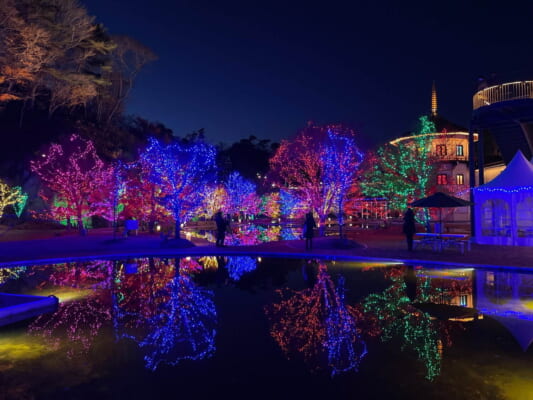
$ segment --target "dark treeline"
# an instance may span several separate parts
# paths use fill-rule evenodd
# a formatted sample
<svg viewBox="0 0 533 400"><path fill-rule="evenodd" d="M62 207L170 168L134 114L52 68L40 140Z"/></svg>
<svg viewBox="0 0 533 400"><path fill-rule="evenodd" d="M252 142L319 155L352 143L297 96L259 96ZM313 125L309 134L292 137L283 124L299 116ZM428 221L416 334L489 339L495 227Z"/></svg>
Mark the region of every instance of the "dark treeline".
<svg viewBox="0 0 533 400"><path fill-rule="evenodd" d="M29 177L28 166L29 160L37 156L43 146L65 135L75 133L93 141L99 155L109 161L116 159L131 160L146 143L147 137L154 136L164 141L179 140L203 140L205 135L202 129L179 138L162 123L149 121L144 118L125 114L126 102L139 73L145 65L156 60L157 56L147 47L133 38L109 34L105 27L97 22L77 0L0 0L0 134L3 140L0 149L0 177L9 179L12 184L24 185ZM250 179L257 180L257 174L265 175L268 168L268 160L278 145L251 136L231 145L219 145L219 163L222 179L233 169Z"/></svg>

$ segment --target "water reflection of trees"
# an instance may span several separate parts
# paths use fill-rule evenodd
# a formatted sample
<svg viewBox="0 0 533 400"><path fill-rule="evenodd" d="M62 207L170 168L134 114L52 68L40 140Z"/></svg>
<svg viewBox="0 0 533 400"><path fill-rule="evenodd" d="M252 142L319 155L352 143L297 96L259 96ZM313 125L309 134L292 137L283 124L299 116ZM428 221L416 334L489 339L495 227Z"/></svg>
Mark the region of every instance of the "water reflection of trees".
<svg viewBox="0 0 533 400"><path fill-rule="evenodd" d="M440 374L441 357L438 347L438 334L433 326L429 315L415 308L406 294L406 283L401 279L394 279L392 285L381 293L368 295L362 302L364 312L373 315L381 331L381 340L385 342L395 338L400 338L402 351L408 348L415 351L418 357L426 366L426 378L431 380Z"/></svg>
<svg viewBox="0 0 533 400"><path fill-rule="evenodd" d="M212 291L197 286L193 280L193 273L200 271L203 267L197 262L189 258L177 260L173 269L160 260L152 261L151 273L139 274L135 281L118 276L117 281L121 285L115 297L117 301L115 305L115 326L120 337L128 337L135 340L143 351L146 367L155 370L160 363L174 365L185 359L197 360L209 357L215 352L216 314ZM146 299L149 306L139 308L139 303ZM160 276L153 273L159 270ZM147 278L148 282L142 280Z"/></svg>
<svg viewBox="0 0 533 400"><path fill-rule="evenodd" d="M229 277L235 281L239 281L244 274L254 271L257 267L257 260L251 257L228 257L226 267L228 271Z"/></svg>
<svg viewBox="0 0 533 400"><path fill-rule="evenodd" d="M87 262L76 262L53 265L39 266L33 267L30 275L48 275L48 280L38 289L46 289L48 285L64 288L91 289L88 295L78 298L76 292L70 293L66 292L65 299L61 301L56 312L43 314L38 317L29 325L28 329L31 334L42 336L51 347L58 348L63 342L69 344L66 353L69 357L86 353L92 348L95 339L100 332L111 320L111 301L108 290L112 284L113 262L96 260Z"/></svg>
<svg viewBox="0 0 533 400"><path fill-rule="evenodd" d="M287 289L277 291L280 301L269 306L264 310L271 323L271 335L288 358L301 357L308 366L315 370L327 368L333 375L350 370L357 370L360 362L366 353L366 346L357 332L355 318L346 307L344 300L344 281L341 276L336 286L327 271L325 263L319 263L316 282L313 287L299 291L294 291Z"/></svg>

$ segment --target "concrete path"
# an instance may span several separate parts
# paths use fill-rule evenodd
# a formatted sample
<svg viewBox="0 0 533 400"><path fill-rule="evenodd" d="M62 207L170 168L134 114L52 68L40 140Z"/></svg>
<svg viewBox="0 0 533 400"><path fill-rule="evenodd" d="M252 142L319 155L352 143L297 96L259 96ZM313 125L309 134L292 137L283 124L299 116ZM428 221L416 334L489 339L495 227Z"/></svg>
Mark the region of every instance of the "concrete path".
<svg viewBox="0 0 533 400"><path fill-rule="evenodd" d="M0 265L56 262L60 259L116 258L150 256L193 256L222 254L231 255L240 255L251 254L265 256L271 255L295 257L326 257L359 260L363 258L373 258L382 260L439 263L453 263L458 266L478 266L533 267L533 247L517 247L472 245L472 250L463 255L457 249L447 249L441 253L426 249L409 252L405 249L404 239L399 233L386 230L364 231L358 232L353 238L360 246L352 247L340 246L338 240L330 238L314 238L313 250L305 250L304 240L270 242L252 246L235 246L220 248L202 239L194 239L190 242L185 240L164 242L157 235L141 235L113 240L113 236L109 230L94 230L87 236L83 237L73 234L43 239L0 241Z"/></svg>

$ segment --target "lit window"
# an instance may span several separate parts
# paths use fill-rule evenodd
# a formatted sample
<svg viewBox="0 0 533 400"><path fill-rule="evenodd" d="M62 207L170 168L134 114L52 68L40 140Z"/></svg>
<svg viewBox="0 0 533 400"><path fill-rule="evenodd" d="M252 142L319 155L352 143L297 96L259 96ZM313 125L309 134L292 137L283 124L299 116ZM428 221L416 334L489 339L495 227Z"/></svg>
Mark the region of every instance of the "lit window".
<svg viewBox="0 0 533 400"><path fill-rule="evenodd" d="M459 156L464 156L463 145L456 145L456 155Z"/></svg>
<svg viewBox="0 0 533 400"><path fill-rule="evenodd" d="M456 181L457 185L464 185L464 175L462 174L457 174L456 177Z"/></svg>
<svg viewBox="0 0 533 400"><path fill-rule="evenodd" d="M448 183L447 179L447 175L445 174L440 174L438 175L437 176L437 184L440 185L447 185Z"/></svg>
<svg viewBox="0 0 533 400"><path fill-rule="evenodd" d="M461 307L462 306L467 306L468 304L468 299L467 295L460 295L459 302Z"/></svg>
<svg viewBox="0 0 533 400"><path fill-rule="evenodd" d="M447 155L447 148L445 144L438 144L440 145L436 145L436 154L440 156L444 156Z"/></svg>

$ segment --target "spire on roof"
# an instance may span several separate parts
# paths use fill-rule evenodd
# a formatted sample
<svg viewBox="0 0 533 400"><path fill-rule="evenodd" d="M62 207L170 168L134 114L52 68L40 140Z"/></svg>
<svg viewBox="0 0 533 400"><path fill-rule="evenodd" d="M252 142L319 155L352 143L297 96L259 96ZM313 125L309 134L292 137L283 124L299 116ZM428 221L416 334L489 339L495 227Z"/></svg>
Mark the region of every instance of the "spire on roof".
<svg viewBox="0 0 533 400"><path fill-rule="evenodd" d="M431 116L434 117L437 115L437 96L435 84L435 82L434 80L432 86L431 105Z"/></svg>

